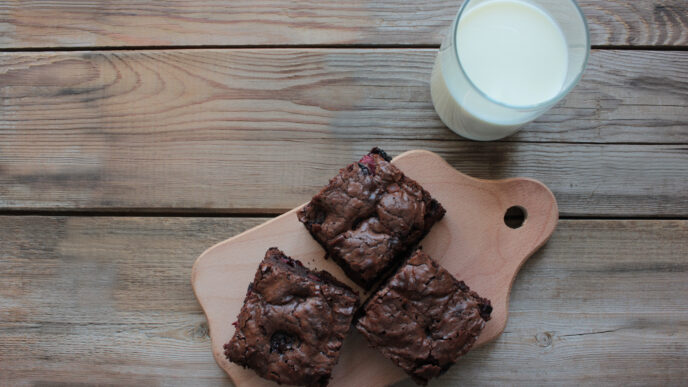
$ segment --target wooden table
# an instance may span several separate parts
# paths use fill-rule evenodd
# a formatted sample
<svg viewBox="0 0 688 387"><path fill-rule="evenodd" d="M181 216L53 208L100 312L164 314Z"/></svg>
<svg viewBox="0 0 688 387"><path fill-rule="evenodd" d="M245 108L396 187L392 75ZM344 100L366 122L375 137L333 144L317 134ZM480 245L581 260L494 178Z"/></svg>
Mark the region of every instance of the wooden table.
<svg viewBox="0 0 688 387"><path fill-rule="evenodd" d="M377 144L394 155L410 149L429 149L441 155L460 171L481 178L532 177L547 183L559 201L561 221L551 241L524 266L513 287L508 327L497 341L471 353L434 385L473 384L628 384L685 385L688 381L688 4L687 0L580 0L590 26L594 46L588 70L579 86L557 107L516 135L499 142L477 143L460 138L441 125L430 102L428 79L438 45L461 2L456 0L374 0L336 1L281 0L122 1L70 0L57 2L0 0L0 385L229 385L229 380L212 360L206 321L190 288L191 263L205 248L306 201L336 170Z"/></svg>

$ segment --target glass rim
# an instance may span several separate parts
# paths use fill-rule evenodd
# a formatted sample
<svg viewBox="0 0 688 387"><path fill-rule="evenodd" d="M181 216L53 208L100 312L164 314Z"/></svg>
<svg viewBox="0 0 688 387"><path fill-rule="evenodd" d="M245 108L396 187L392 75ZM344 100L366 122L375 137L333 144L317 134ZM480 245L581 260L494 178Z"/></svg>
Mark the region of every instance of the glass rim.
<svg viewBox="0 0 688 387"><path fill-rule="evenodd" d="M454 49L454 56L462 73L472 87L482 96L491 102L510 109L527 110L531 110L540 108L555 104L570 92L579 82L583 75L587 66L591 50L590 33L587 20L580 7L575 0L568 0L574 7L577 11L579 16L583 23L585 33L586 53L580 70L575 79L565 88L552 97L544 101L535 104L525 105L513 105L496 100L487 94L473 82L471 78L466 72L461 62L458 52L457 36L458 28L458 24L468 4L474 0L465 0L455 18L452 28L452 38Z"/></svg>

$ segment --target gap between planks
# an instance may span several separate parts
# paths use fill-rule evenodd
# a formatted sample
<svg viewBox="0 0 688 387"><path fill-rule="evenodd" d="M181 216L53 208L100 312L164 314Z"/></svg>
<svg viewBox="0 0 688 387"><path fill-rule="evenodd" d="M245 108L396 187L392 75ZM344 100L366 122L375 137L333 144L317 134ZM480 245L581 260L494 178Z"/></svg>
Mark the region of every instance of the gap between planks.
<svg viewBox="0 0 688 387"><path fill-rule="evenodd" d="M109 51L162 51L185 50L205 50L209 49L228 50L259 50L282 49L373 49L377 50L392 49L440 49L440 44L388 44L384 45L376 44L297 44L293 45L186 45L164 46L85 46L63 47L30 47L0 48L0 53L25 52L63 52L96 51L104 52ZM650 45L629 46L619 45L591 45L592 50L617 50L640 51L688 51L688 46Z"/></svg>
<svg viewBox="0 0 688 387"><path fill-rule="evenodd" d="M0 209L0 217L26 216L45 217L84 217L155 218L263 218L267 220L289 211L289 209L281 210L268 209L264 210L257 209L249 212L230 210L224 211L216 209L177 209L173 210L159 209L68 209L64 210L44 209L27 210L23 209ZM688 217L676 216L602 216L595 215L587 216L578 216L564 215L559 217L559 220L587 220L612 221L616 220L623 221L679 221L688 220Z"/></svg>

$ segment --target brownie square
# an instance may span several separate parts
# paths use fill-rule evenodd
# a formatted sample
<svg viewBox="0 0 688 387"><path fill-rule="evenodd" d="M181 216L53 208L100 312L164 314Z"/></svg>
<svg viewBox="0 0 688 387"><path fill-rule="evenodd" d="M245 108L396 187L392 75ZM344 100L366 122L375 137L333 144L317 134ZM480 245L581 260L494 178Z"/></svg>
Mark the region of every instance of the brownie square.
<svg viewBox="0 0 688 387"><path fill-rule="evenodd" d="M415 181L405 176L400 170L390 163L390 158L380 148L375 148L358 162L345 167L305 206L298 213L299 219L335 262L339 264L352 280L367 290L398 264L401 258L413 249L435 223L445 215L445 209Z"/></svg>
<svg viewBox="0 0 688 387"><path fill-rule="evenodd" d="M489 319L492 308L489 300L481 297L462 282L456 279L421 250L417 250L399 270L368 300L356 325L357 330L365 336L372 347L377 349L405 371L419 384L425 385L430 379L443 373L462 355L469 351Z"/></svg>
<svg viewBox="0 0 688 387"><path fill-rule="evenodd" d="M311 386L326 386L329 380L332 370L338 359L343 340L350 329L352 318L359 302L357 294L325 271L315 272L308 269L299 262L285 255L278 248L270 248L258 268L254 280L249 286L236 326L235 334L225 346L225 356L234 363L253 369L260 376L281 384Z"/></svg>

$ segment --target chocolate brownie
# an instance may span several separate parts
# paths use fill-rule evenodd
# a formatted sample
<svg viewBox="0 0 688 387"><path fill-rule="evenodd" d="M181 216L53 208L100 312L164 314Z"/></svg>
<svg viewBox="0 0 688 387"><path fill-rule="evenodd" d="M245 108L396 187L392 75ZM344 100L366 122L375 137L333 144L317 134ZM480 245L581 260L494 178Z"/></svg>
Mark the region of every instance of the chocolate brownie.
<svg viewBox="0 0 688 387"><path fill-rule="evenodd" d="M235 334L225 346L225 355L230 361L255 370L261 377L283 384L309 386L327 386L333 368L337 361L344 337L349 332L353 315L358 305L358 296L349 288L324 271L316 272L309 270L298 261L286 256L277 248L270 248L258 268L254 280L249 286L236 326Z"/></svg>
<svg viewBox="0 0 688 387"><path fill-rule="evenodd" d="M397 265L402 257L413 249L436 222L444 216L445 210L436 200L415 181L405 176L400 170L390 163L390 158L380 148L375 148L358 162L343 168L298 214L299 219L327 252L328 256L334 259L354 282L367 289Z"/></svg>
<svg viewBox="0 0 688 387"><path fill-rule="evenodd" d="M421 250L417 250L391 278L370 298L362 309L362 315L356 323L356 329L365 336L372 347L376 348L409 374L418 383L424 385L432 378L444 373L459 357L469 351L489 319L492 308L489 300L481 297L462 282L456 279Z"/></svg>

